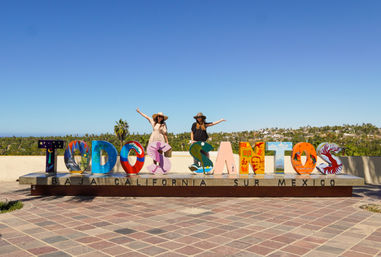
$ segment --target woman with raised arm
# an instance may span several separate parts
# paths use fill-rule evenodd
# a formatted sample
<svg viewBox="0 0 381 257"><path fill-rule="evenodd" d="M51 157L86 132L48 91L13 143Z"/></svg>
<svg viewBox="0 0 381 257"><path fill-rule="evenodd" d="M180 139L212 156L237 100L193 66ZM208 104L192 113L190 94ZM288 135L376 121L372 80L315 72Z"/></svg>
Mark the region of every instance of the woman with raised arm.
<svg viewBox="0 0 381 257"><path fill-rule="evenodd" d="M224 121L225 121L225 119L221 119L215 122L206 122L206 116L205 116L200 112L193 118L197 121L192 124L191 133L191 143L193 143L199 141L205 142L208 138L208 135L206 129L208 127L216 125Z"/></svg>
<svg viewBox="0 0 381 257"><path fill-rule="evenodd" d="M149 121L152 126L153 130L149 139L149 143L151 143L157 141L168 143L167 131L167 127L165 121L169 118L166 116L161 112L152 115L152 118L143 113L137 107L137 112L140 114Z"/></svg>
<svg viewBox="0 0 381 257"><path fill-rule="evenodd" d="M162 113L163 112L159 112L157 113L152 115L152 118L143 113L142 113L138 107L136 111L149 121L152 126L153 130L149 139L148 145L153 142L159 141L161 142L168 143L167 131L167 127L165 121L169 118ZM156 164L155 160L154 163Z"/></svg>
<svg viewBox="0 0 381 257"><path fill-rule="evenodd" d="M196 121L192 124L191 131L191 141L190 143L192 144L198 141L205 142L206 142L209 136L208 135L206 130L207 128L218 124L224 121L225 121L225 119L221 119L215 122L206 122L206 117L203 113L199 112L194 118ZM193 171L197 169L196 166L200 164L199 163L194 157L194 164L189 166L189 168ZM206 155L209 157L209 154Z"/></svg>

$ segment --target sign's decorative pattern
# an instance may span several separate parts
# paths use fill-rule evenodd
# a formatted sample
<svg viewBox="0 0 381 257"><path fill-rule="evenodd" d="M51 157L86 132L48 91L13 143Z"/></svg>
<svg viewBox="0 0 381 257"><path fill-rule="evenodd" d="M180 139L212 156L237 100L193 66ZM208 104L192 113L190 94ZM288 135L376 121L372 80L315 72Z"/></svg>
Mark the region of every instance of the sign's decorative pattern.
<svg viewBox="0 0 381 257"><path fill-rule="evenodd" d="M71 173L82 173L86 170L89 165L90 159L90 149L86 142L79 140L75 140L71 142L70 142L67 147L64 154L64 161L67 168ZM79 164L75 161L75 154L78 150L81 156L81 160Z"/></svg>
<svg viewBox="0 0 381 257"><path fill-rule="evenodd" d="M203 142L199 141L192 144L189 151L192 156L196 161L200 163L201 164L195 163L190 166L191 171L195 173L199 173L212 174L213 167L213 163L209 158L208 152L214 149L213 148L212 146L206 142Z"/></svg>
<svg viewBox="0 0 381 257"><path fill-rule="evenodd" d="M337 154L342 151L342 150L343 149L336 144L332 143L328 143L324 142L326 143L321 143L317 148L318 155L325 161L329 164L323 163L318 165L317 168L321 173L326 174L340 174L343 168L343 165L341 161L337 156L336 156L332 154Z"/></svg>
<svg viewBox="0 0 381 257"><path fill-rule="evenodd" d="M265 143L263 142L256 142L255 144L254 151L252 148L249 142L240 142L239 149L240 164L239 169L239 173L242 174L249 174L249 166L251 165L252 169L255 174L264 174L265 172Z"/></svg>
<svg viewBox="0 0 381 257"><path fill-rule="evenodd" d="M158 142L153 142L148 145L147 153L156 163L153 164L147 167L148 170L155 174L161 173L165 173L169 171L171 167L171 163L169 159L163 155L163 153L169 151L172 147L168 144L163 142L157 141Z"/></svg>
<svg viewBox="0 0 381 257"><path fill-rule="evenodd" d="M56 153L55 149L62 149L64 146L64 141L62 140L39 140L38 143L38 148L42 148L46 149L46 165L45 172L51 173L55 173L56 172L57 162Z"/></svg>

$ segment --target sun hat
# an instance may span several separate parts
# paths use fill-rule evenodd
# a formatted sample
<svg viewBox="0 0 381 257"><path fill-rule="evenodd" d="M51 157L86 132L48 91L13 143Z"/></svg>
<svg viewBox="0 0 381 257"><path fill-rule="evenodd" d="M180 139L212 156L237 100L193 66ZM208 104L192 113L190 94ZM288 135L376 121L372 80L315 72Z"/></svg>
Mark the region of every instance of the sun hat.
<svg viewBox="0 0 381 257"><path fill-rule="evenodd" d="M193 117L196 119L200 117L204 119L206 119L206 116L202 114L204 113L200 112L195 116Z"/></svg>
<svg viewBox="0 0 381 257"><path fill-rule="evenodd" d="M164 121L168 119L168 116L165 116L162 112L158 112L158 113L152 115L152 118L155 120L157 116L160 116L164 117Z"/></svg>

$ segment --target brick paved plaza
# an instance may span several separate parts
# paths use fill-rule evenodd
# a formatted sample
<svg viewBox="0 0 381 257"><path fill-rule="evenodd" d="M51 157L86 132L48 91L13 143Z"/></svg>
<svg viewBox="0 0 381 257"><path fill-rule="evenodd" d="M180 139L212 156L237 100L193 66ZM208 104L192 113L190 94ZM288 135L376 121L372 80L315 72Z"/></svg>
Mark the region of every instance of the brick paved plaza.
<svg viewBox="0 0 381 257"><path fill-rule="evenodd" d="M353 198L134 198L124 197L52 197L30 196L29 186L21 186L16 183L1 182L0 187L1 200L22 200L25 205L23 209L0 215L0 256L130 256L309 256L381 256L381 214L368 212L359 208L361 204L370 203L381 204L381 187L371 186L355 188Z"/></svg>

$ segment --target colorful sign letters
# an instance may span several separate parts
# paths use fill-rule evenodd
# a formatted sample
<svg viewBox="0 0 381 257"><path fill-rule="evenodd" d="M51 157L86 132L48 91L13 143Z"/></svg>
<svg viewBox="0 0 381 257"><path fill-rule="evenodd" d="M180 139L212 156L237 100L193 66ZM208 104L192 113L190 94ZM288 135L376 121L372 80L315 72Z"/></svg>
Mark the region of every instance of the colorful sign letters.
<svg viewBox="0 0 381 257"><path fill-rule="evenodd" d="M110 172L116 164L118 152L112 144L106 141L92 141L92 173L97 174L106 174ZM70 142L65 152L64 158L66 166L71 173L81 173L85 171L88 166L90 160L89 155L89 148L87 144L82 141L75 140ZM129 141L122 147L120 155L120 162L122 167L127 174L138 174L143 167L145 160L145 153L144 149L140 143L135 141ZM171 149L171 145L161 142L153 142L148 147L148 154L156 163L146 168L153 173L165 173L171 169L171 163L169 159L163 156L163 153ZM128 159L129 154L131 151L135 151L137 158L135 164L132 166ZM81 154L81 161L79 165L76 162L74 158L74 154L77 149ZM107 153L106 164L101 165L102 150Z"/></svg>
<svg viewBox="0 0 381 257"><path fill-rule="evenodd" d="M254 174L259 175L265 173L265 148L271 151L275 151L275 174L284 174L284 159L285 151L292 151L291 163L295 171L299 174L311 174L315 167L323 174L339 174L343 169L343 165L339 158L333 154L339 153L342 149L337 144L331 143L321 143L316 150L312 144L304 142L298 143L293 147L291 142L258 142L252 147L249 142L241 142L239 145L239 169L236 168L232 147L230 142L221 142L218 153L215 167L209 157L209 152L214 148L206 142L195 142L190 147L189 152L195 161L189 168L194 174L222 174L226 164L228 174L250 174L250 165ZM93 141L91 154L92 164L91 172L97 174L106 174L110 172L116 164L118 153L115 147L110 143L106 141ZM68 144L64 156L65 165L71 173L83 173L89 165L90 159L90 150L85 141L75 140ZM127 174L138 174L144 165L146 152L140 143L135 141L129 141L121 148L120 159L121 165ZM154 163L146 168L153 174L166 174L171 168L171 162L163 153L168 151L172 148L169 144L157 141L150 143L147 149L147 154L153 159ZM56 156L55 149L64 147L64 141L56 140L39 140L38 147L46 149L46 172L52 173L56 172ZM129 162L128 157L131 151L135 152L137 157L136 161L133 165ZM101 166L101 161L102 151L107 153L106 163ZM77 150L81 155L81 160L79 164L74 159ZM317 164L317 156L319 156L327 163ZM305 161L302 160L305 153Z"/></svg>

